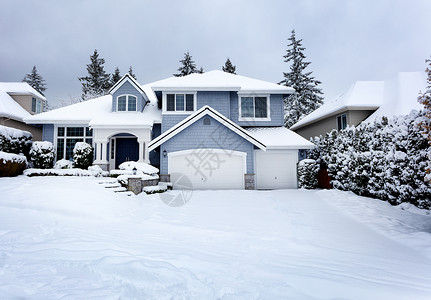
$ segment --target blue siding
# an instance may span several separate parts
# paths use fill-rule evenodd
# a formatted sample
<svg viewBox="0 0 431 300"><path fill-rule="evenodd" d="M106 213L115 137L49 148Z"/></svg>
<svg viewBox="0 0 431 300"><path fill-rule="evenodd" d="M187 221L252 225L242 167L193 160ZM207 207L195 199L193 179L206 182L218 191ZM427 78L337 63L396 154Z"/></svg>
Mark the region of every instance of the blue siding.
<svg viewBox="0 0 431 300"><path fill-rule="evenodd" d="M210 117L211 121L211 125L203 125L203 118L202 118L163 144L161 145L160 152L161 154L165 150L169 153L171 152L192 149L203 148L209 148L239 151L247 153L247 173L253 173L254 171L253 144L252 144L217 121ZM160 173L163 174L167 174L168 170L168 157L164 157L160 155L160 166L161 164Z"/></svg>
<svg viewBox="0 0 431 300"><path fill-rule="evenodd" d="M197 92L197 110L201 108L206 105L207 105L218 111L218 112L227 117L230 118L230 95L228 91L225 92L221 91L207 91L203 92Z"/></svg>
<svg viewBox="0 0 431 300"><path fill-rule="evenodd" d="M236 92L230 92L230 106L231 112L230 119L239 125L244 127L251 126L283 126L284 122L284 118L283 116L284 112L283 105L283 96L275 94L270 95L270 115L271 121L239 121L239 113L238 100L238 96Z"/></svg>
<svg viewBox="0 0 431 300"><path fill-rule="evenodd" d="M42 137L42 141L48 141L52 143L54 143L54 125L52 124L44 124L43 126Z"/></svg>
<svg viewBox="0 0 431 300"><path fill-rule="evenodd" d="M162 133L166 131L170 128L178 123L190 115L163 115L162 118L161 131Z"/></svg>
<svg viewBox="0 0 431 300"><path fill-rule="evenodd" d="M112 110L113 112L117 111L117 97L121 95L128 94L133 95L137 97L137 111L142 111L144 107L145 103L145 99L144 98L141 94L130 82L126 81L122 84L122 86L118 88L112 96L113 96L112 103Z"/></svg>

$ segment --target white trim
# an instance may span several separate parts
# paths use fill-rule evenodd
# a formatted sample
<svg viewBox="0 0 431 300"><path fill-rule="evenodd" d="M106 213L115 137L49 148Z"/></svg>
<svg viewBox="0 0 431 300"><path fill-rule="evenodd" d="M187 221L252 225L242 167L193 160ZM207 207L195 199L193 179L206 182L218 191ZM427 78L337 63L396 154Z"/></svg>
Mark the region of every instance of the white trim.
<svg viewBox="0 0 431 300"><path fill-rule="evenodd" d="M145 95L145 93L137 81L127 73L116 83L115 84L114 88L110 89L108 93L112 95L123 85L125 81L127 81L133 85L139 92L141 95Z"/></svg>
<svg viewBox="0 0 431 300"><path fill-rule="evenodd" d="M266 150L266 146L255 138L248 132L235 123L224 116L209 106L204 106L196 112L175 125L150 142L148 146L149 151L153 150L174 136L205 116L208 115L212 117L219 122L251 143L261 149L265 151ZM196 118L193 120L191 119Z"/></svg>
<svg viewBox="0 0 431 300"><path fill-rule="evenodd" d="M249 94L243 93L239 94L238 92L238 110L239 112L238 117L238 121L271 121L270 110L270 95L268 94ZM253 110L255 115L255 98L258 97L264 97L266 98L267 110L267 116L266 118L246 117L241 117L242 113L241 100L242 97L249 97L253 98Z"/></svg>
<svg viewBox="0 0 431 300"><path fill-rule="evenodd" d="M128 94L122 94L116 97L116 112L122 113L131 112L138 112L138 97L134 96L136 95ZM126 110L122 111L119 111L118 108L118 98L125 96L126 98ZM136 101L135 106L135 110L130 110L128 109L129 99L130 96L135 98Z"/></svg>
<svg viewBox="0 0 431 300"><path fill-rule="evenodd" d="M192 91L193 92L182 91L174 90L176 91L162 92L162 115L166 114L167 115L189 115L194 113L197 109L197 94L196 90ZM180 94L184 95L184 111L177 111L176 108L176 94ZM192 111L186 111L186 95L188 94L192 94L194 98L193 100L194 102L193 104L194 106ZM174 94L174 111L167 111L167 94Z"/></svg>

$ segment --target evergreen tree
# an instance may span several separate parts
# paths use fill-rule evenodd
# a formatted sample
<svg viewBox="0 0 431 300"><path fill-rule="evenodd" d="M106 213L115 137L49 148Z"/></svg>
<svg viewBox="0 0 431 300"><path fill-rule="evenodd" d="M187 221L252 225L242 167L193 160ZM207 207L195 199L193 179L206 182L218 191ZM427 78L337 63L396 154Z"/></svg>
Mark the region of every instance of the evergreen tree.
<svg viewBox="0 0 431 300"><path fill-rule="evenodd" d="M47 90L45 81L42 76L38 74L36 66L33 66L32 70L30 74L26 74L22 82L26 82L42 95L44 96L44 92ZM43 100L43 111L47 111L50 109L47 100Z"/></svg>
<svg viewBox="0 0 431 300"><path fill-rule="evenodd" d="M222 70L225 72L233 74L236 74L236 66L234 66L231 62L229 58L227 58L227 59L224 66L222 66Z"/></svg>
<svg viewBox="0 0 431 300"><path fill-rule="evenodd" d="M136 80L137 79L135 74L133 72L132 66L130 66L129 71L128 70L129 75L135 79Z"/></svg>
<svg viewBox="0 0 431 300"><path fill-rule="evenodd" d="M418 98L418 102L424 105L424 110L425 116L419 120L419 124L421 128L421 132L428 141L431 146L431 59L426 59L426 63L428 64L426 71L428 77L427 80L427 87L425 92L420 94ZM429 159L429 163L428 163L426 180L431 182L431 150L428 154Z"/></svg>
<svg viewBox="0 0 431 300"><path fill-rule="evenodd" d="M304 62L305 56L303 52L305 49L302 45L302 39L296 40L295 31L293 30L289 39L290 43L288 46L289 47L285 56L285 62L290 63L290 72L285 73L283 72L285 79L279 83L294 88L295 92L288 97L284 99L285 115L285 126L289 128L303 117L307 115L319 107L323 102L323 97L319 96L322 92L318 85L322 83L311 76L312 72L306 72L305 70L311 62Z"/></svg>
<svg viewBox="0 0 431 300"><path fill-rule="evenodd" d="M113 73L111 77L111 82L110 87L111 87L117 83L121 78L120 71L118 67L119 66L117 66L114 71L114 75Z"/></svg>
<svg viewBox="0 0 431 300"><path fill-rule="evenodd" d="M188 75L194 73L203 73L203 69L202 66L200 70L197 69L197 68L194 60L192 60L192 56L188 52L184 54L184 59L180 60L180 61L182 65L177 69L180 72L176 74L172 74L176 77L180 77Z"/></svg>
<svg viewBox="0 0 431 300"><path fill-rule="evenodd" d="M195 73L203 74L204 72L203 67L199 67L201 68Z"/></svg>
<svg viewBox="0 0 431 300"><path fill-rule="evenodd" d="M99 57L97 50L94 50L94 54L90 56L91 63L87 64L87 68L88 76L78 78L82 84L82 100L86 100L95 97L102 96L106 94L110 87L111 80L110 75L105 72L104 67L105 60Z"/></svg>

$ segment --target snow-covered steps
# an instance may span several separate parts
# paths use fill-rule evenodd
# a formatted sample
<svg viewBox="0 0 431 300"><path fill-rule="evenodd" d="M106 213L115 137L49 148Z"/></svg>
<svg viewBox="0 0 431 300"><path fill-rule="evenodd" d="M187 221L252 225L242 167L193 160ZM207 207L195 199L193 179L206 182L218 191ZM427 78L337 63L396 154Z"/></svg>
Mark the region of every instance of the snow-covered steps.
<svg viewBox="0 0 431 300"><path fill-rule="evenodd" d="M119 187L115 187L111 189L115 192L126 192L127 190L127 188L120 186Z"/></svg>

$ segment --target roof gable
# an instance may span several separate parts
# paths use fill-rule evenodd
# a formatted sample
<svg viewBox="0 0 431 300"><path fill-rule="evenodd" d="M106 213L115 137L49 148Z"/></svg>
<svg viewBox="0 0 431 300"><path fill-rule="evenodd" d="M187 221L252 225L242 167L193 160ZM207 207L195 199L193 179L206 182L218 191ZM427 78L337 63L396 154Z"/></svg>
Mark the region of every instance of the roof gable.
<svg viewBox="0 0 431 300"><path fill-rule="evenodd" d="M188 117L174 126L150 142L148 146L149 151L153 150L170 139L171 138L199 120L205 116L209 115L219 122L245 139L257 147L265 151L266 147L263 143L259 141L254 137L247 131L209 106L204 106L193 114Z"/></svg>
<svg viewBox="0 0 431 300"><path fill-rule="evenodd" d="M146 96L145 92L141 87L137 81L131 76L129 74L125 74L118 82L114 84L108 92L108 93L112 95L113 94L127 81L128 82L141 93L141 94Z"/></svg>

